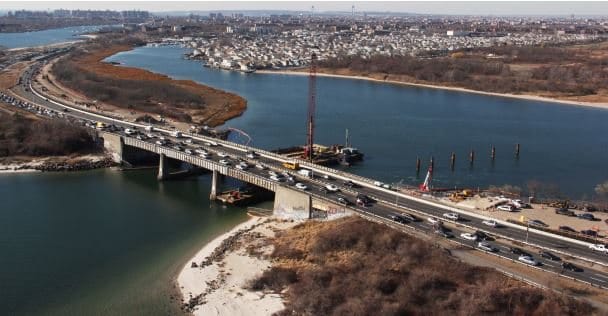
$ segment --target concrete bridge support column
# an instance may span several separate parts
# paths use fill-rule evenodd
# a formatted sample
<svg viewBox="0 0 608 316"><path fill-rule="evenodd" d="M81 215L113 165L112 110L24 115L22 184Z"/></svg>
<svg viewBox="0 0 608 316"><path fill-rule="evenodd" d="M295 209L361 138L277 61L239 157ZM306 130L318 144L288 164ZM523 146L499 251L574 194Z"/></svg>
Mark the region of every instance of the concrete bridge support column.
<svg viewBox="0 0 608 316"><path fill-rule="evenodd" d="M161 153L159 156L160 156L159 161L159 165L157 179L160 181L165 180L167 177L168 173L168 169L165 155Z"/></svg>
<svg viewBox="0 0 608 316"><path fill-rule="evenodd" d="M219 181L220 181L218 172L216 171L218 170L213 170L212 176L211 189L210 196L210 200L215 200L217 195L217 186Z"/></svg>

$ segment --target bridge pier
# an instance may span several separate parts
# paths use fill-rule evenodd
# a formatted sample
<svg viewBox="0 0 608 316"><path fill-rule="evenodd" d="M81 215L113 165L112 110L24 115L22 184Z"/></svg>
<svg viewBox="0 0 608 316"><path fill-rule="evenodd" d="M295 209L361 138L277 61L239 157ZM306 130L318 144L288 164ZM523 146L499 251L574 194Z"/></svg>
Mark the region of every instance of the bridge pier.
<svg viewBox="0 0 608 316"><path fill-rule="evenodd" d="M213 170L212 174L212 178L210 196L210 200L215 200L217 196L217 186L220 179L219 178L218 172L217 170Z"/></svg>
<svg viewBox="0 0 608 316"><path fill-rule="evenodd" d="M160 181L164 180L167 178L168 172L167 160L164 154L160 153L162 154L159 154L159 163L157 179Z"/></svg>

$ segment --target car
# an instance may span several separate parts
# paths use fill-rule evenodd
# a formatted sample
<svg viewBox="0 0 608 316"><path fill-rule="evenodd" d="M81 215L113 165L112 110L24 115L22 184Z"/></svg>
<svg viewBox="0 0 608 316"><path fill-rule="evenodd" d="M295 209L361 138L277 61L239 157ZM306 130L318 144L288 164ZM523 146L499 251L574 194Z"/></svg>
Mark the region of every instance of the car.
<svg viewBox="0 0 608 316"><path fill-rule="evenodd" d="M184 152L187 154L192 155L193 153L193 151L192 150L187 148Z"/></svg>
<svg viewBox="0 0 608 316"><path fill-rule="evenodd" d="M281 182L284 181L284 178L280 176L276 175L272 175L271 177L270 175L270 179L277 182Z"/></svg>
<svg viewBox="0 0 608 316"><path fill-rule="evenodd" d="M474 232L474 236L475 235L481 240L491 240L492 238L490 236L483 232L478 230L479 231Z"/></svg>
<svg viewBox="0 0 608 316"><path fill-rule="evenodd" d="M478 237L476 235L469 233L464 233L460 234L460 237L466 240L476 241Z"/></svg>
<svg viewBox="0 0 608 316"><path fill-rule="evenodd" d="M333 180L333 176L332 178L331 176L327 174L323 174L322 178L326 179L327 180Z"/></svg>
<svg viewBox="0 0 608 316"><path fill-rule="evenodd" d="M482 221L482 224L492 227L498 227L498 225L496 221L494 220L486 220Z"/></svg>
<svg viewBox="0 0 608 316"><path fill-rule="evenodd" d="M248 166L248 165L240 163L236 165L236 168L240 170L247 170Z"/></svg>
<svg viewBox="0 0 608 316"><path fill-rule="evenodd" d="M299 183L299 182L295 184L295 187L302 190L307 190L308 188L308 186L302 183Z"/></svg>
<svg viewBox="0 0 608 316"><path fill-rule="evenodd" d="M191 138L187 138L185 141L186 143L191 144L193 143L193 139Z"/></svg>
<svg viewBox="0 0 608 316"><path fill-rule="evenodd" d="M585 219L583 220L595 221L596 219L593 214L589 213L578 214L578 218Z"/></svg>
<svg viewBox="0 0 608 316"><path fill-rule="evenodd" d="M548 251L545 250L541 250L539 253L541 257L548 259L552 261L560 261L561 259L561 258Z"/></svg>
<svg viewBox="0 0 608 316"><path fill-rule="evenodd" d="M608 254L608 248L603 244L592 244L588 247L593 251L596 251L606 253Z"/></svg>
<svg viewBox="0 0 608 316"><path fill-rule="evenodd" d="M339 190L339 189L336 185L330 184L329 184L324 187L328 192L338 192Z"/></svg>
<svg viewBox="0 0 608 316"><path fill-rule="evenodd" d="M353 182L354 181L348 180L343 183L344 185L344 186L352 188L356 188L359 186Z"/></svg>
<svg viewBox="0 0 608 316"><path fill-rule="evenodd" d="M576 233L578 232L572 228L568 226L559 226L558 230L561 232Z"/></svg>
<svg viewBox="0 0 608 316"><path fill-rule="evenodd" d="M342 204L343 205L350 205L350 201L344 197L341 196L337 198L338 203Z"/></svg>
<svg viewBox="0 0 608 316"><path fill-rule="evenodd" d="M394 214L389 216L393 221L403 224L407 224L409 222L404 217L398 214Z"/></svg>
<svg viewBox="0 0 608 316"><path fill-rule="evenodd" d="M162 140L157 140L155 143L158 145L162 146L166 145L166 141Z"/></svg>
<svg viewBox="0 0 608 316"><path fill-rule="evenodd" d="M514 211L514 208L510 205L501 205L496 208L499 210L501 210L510 212Z"/></svg>
<svg viewBox="0 0 608 316"><path fill-rule="evenodd" d="M216 154L220 157L224 158L229 157L227 156L229 155L224 152L219 152Z"/></svg>
<svg viewBox="0 0 608 316"><path fill-rule="evenodd" d="M533 266L537 266L541 264L531 256L527 255L522 255L518 257L518 259L519 261Z"/></svg>
<svg viewBox="0 0 608 316"><path fill-rule="evenodd" d="M403 213L402 216L408 220L412 222L416 222L420 220L416 217L412 215L407 213Z"/></svg>
<svg viewBox="0 0 608 316"><path fill-rule="evenodd" d="M177 145L173 146L173 149L179 151L183 151L183 148L181 146Z"/></svg>
<svg viewBox="0 0 608 316"><path fill-rule="evenodd" d="M550 226L539 220L533 219L528 221L528 225L533 226L546 228Z"/></svg>
<svg viewBox="0 0 608 316"><path fill-rule="evenodd" d="M200 154L199 156L205 159L210 159L211 157L212 156L208 153L202 153L204 154Z"/></svg>
<svg viewBox="0 0 608 316"><path fill-rule="evenodd" d="M437 229L436 231L435 229L435 234L436 234L442 237L447 238L453 238L454 236L453 234L449 232L442 229Z"/></svg>
<svg viewBox="0 0 608 316"><path fill-rule="evenodd" d="M580 233L587 236L592 237L597 237L597 231L589 229L587 230L582 230Z"/></svg>
<svg viewBox="0 0 608 316"><path fill-rule="evenodd" d="M427 220L429 222L432 224L435 224L433 225L438 224L442 222L438 219L434 217L428 217Z"/></svg>
<svg viewBox="0 0 608 316"><path fill-rule="evenodd" d="M576 216L575 212L566 208L556 208L555 211L556 214L570 216Z"/></svg>
<svg viewBox="0 0 608 316"><path fill-rule="evenodd" d="M230 165L230 162L228 160L224 159L223 159L218 162L221 164L226 165Z"/></svg>
<svg viewBox="0 0 608 316"><path fill-rule="evenodd" d="M259 155L255 152L253 151L251 151L247 153L246 157L252 159L257 159Z"/></svg>
<svg viewBox="0 0 608 316"><path fill-rule="evenodd" d="M363 194L358 194L356 198L357 202L357 204L361 205L365 205L363 206L370 204L374 202L374 200Z"/></svg>
<svg viewBox="0 0 608 316"><path fill-rule="evenodd" d="M516 255L523 256L529 256L531 255L520 248L516 247L510 247L509 250L512 253Z"/></svg>
<svg viewBox="0 0 608 316"><path fill-rule="evenodd" d="M373 183L375 186L382 187L384 183L383 183L379 181L374 181L374 183Z"/></svg>
<svg viewBox="0 0 608 316"><path fill-rule="evenodd" d="M205 149L201 148L198 148L194 150L196 153L200 154L204 154L208 153Z"/></svg>
<svg viewBox="0 0 608 316"><path fill-rule="evenodd" d="M477 244L477 246L478 248L486 251L493 252L497 252L498 250L498 248L497 248L491 244L487 242L483 241L482 241Z"/></svg>
<svg viewBox="0 0 608 316"><path fill-rule="evenodd" d="M574 272L581 272L585 271L581 268L571 263L567 262L563 262L562 264L562 268L565 270L568 270Z"/></svg>
<svg viewBox="0 0 608 316"><path fill-rule="evenodd" d="M278 174L274 171L270 170L269 172L268 170L268 174L271 176L278 176Z"/></svg>
<svg viewBox="0 0 608 316"><path fill-rule="evenodd" d="M458 221L459 219L459 214L455 213L445 213L444 212L443 217L453 220Z"/></svg>
<svg viewBox="0 0 608 316"><path fill-rule="evenodd" d="M259 163L255 165L256 168L260 170L265 170L266 168L265 166Z"/></svg>

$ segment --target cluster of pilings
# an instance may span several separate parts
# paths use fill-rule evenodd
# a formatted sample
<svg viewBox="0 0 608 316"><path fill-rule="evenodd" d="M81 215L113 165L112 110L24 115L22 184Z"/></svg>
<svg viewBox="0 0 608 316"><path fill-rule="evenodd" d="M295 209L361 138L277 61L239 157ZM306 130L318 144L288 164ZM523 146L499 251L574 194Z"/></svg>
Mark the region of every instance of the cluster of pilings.
<svg viewBox="0 0 608 316"><path fill-rule="evenodd" d="M452 152L450 156L450 168L453 172L455 169L456 157L456 153ZM469 153L469 162L470 166L473 166L476 157L476 153L474 149L471 149ZM490 158L493 163L496 158L496 148L493 144L490 150ZM520 153L520 145L518 142L515 146L514 155L515 159L519 159ZM416 173L419 174L421 166L421 161L420 157L416 157ZM434 157L431 157L430 162L430 168L434 170Z"/></svg>

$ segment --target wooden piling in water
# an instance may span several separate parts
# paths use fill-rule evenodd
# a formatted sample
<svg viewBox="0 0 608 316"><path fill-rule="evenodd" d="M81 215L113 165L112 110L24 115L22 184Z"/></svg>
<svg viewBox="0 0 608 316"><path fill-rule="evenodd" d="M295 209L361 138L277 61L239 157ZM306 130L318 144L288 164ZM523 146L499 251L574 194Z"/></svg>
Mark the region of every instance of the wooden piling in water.
<svg viewBox="0 0 608 316"><path fill-rule="evenodd" d="M517 143L515 149L515 157L518 158L519 158L520 150L520 145L521 144Z"/></svg>
<svg viewBox="0 0 608 316"><path fill-rule="evenodd" d="M471 164L473 164L475 157L475 151L472 149L471 149L469 157L470 163Z"/></svg>
<svg viewBox="0 0 608 316"><path fill-rule="evenodd" d="M418 157L417 156L416 163L416 173L418 174L420 170L421 164L421 159Z"/></svg>
<svg viewBox="0 0 608 316"><path fill-rule="evenodd" d="M451 163L451 170L454 171L455 165L456 154L453 151L451 154L451 159L450 157Z"/></svg>
<svg viewBox="0 0 608 316"><path fill-rule="evenodd" d="M430 163L430 167L433 171L434 169L434 158L435 157L431 156Z"/></svg>
<svg viewBox="0 0 608 316"><path fill-rule="evenodd" d="M496 153L495 146L492 146L491 151L491 159L494 160L495 160Z"/></svg>

